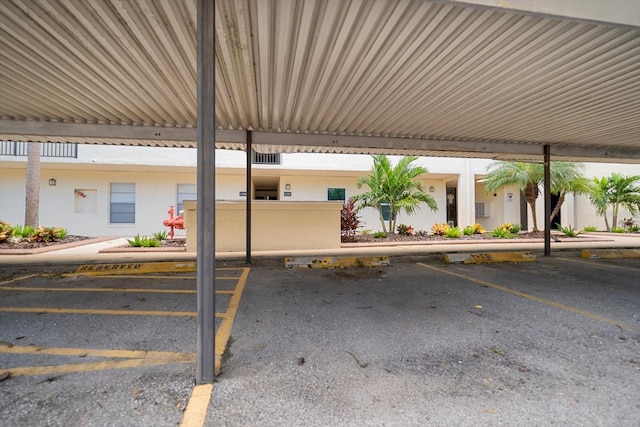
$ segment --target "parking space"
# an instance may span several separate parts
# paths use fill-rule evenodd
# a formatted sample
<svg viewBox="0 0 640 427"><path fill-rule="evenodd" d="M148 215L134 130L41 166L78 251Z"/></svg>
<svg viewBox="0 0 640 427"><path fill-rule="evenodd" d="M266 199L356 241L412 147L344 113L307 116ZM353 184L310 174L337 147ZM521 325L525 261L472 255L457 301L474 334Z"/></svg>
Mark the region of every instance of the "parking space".
<svg viewBox="0 0 640 427"><path fill-rule="evenodd" d="M195 373L196 319L196 285L195 266L172 269L163 264L151 265L137 264L138 269L117 269L82 266L73 272L67 273L17 275L0 283L0 373L10 376L2 382L3 402L0 407L3 422L14 425L174 425L180 421L192 390ZM249 272L249 268L222 268L216 270L216 367L218 371L222 355L230 334L232 322ZM73 400L82 390L94 398ZM68 418L69 406L77 417L79 411L88 413L77 418ZM47 407L35 412L33 407L41 404Z"/></svg>
<svg viewBox="0 0 640 427"><path fill-rule="evenodd" d="M257 269L246 290L234 328L233 356L225 365L214 391L206 425L587 425L636 425L640 406L636 397L640 394L640 262L636 260L584 260L575 252L539 258L537 262L470 265L445 264L440 257L376 268L340 270L291 270Z"/></svg>
<svg viewBox="0 0 640 427"><path fill-rule="evenodd" d="M175 425L186 419L185 406L198 396L206 425L547 425L551 424L634 425L640 408L637 398L640 392L640 259L586 259L569 252L531 262L466 265L445 263L441 256L391 260L390 266L338 269L286 269L282 263L258 261L252 268L226 268L216 270L217 363L222 367L215 387L194 392L196 327L195 271L130 273L131 267L106 269L85 266L72 273L38 274L21 273L0 282L0 372L11 371L10 379L0 382L0 414L7 425Z"/></svg>

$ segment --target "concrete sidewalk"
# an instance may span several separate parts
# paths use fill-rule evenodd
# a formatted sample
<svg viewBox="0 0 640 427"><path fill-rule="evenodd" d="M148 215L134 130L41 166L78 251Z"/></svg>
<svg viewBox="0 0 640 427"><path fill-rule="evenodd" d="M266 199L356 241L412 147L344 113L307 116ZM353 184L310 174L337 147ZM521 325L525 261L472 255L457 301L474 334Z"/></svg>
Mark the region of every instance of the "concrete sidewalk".
<svg viewBox="0 0 640 427"><path fill-rule="evenodd" d="M252 251L251 255L252 259L279 259L287 257L297 257L383 256L394 257L431 255L436 254L504 251L525 251L544 252L544 242L532 239L505 240L477 241L451 240L444 242L425 242L369 244L345 244L340 249ZM119 252L101 253L102 250L126 245L126 238L115 238L110 240L63 249L40 253L24 255L0 255L0 266L5 265L107 263L151 262L158 261L196 261L196 252L139 250L134 248L127 252ZM551 241L551 251L594 249L640 248L640 233L627 234L613 233L594 233L571 239L563 239L559 242ZM247 253L243 252L216 252L216 260L229 260L244 261Z"/></svg>

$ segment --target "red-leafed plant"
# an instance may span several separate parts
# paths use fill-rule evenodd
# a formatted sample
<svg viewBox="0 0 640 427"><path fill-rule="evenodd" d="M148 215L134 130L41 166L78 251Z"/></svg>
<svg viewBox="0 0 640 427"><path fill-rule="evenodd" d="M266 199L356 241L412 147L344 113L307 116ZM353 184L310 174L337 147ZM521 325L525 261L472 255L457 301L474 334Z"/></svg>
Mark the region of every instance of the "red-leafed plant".
<svg viewBox="0 0 640 427"><path fill-rule="evenodd" d="M344 203L341 212L341 236L348 238L355 236L357 230L360 226L360 218L357 214L358 210L355 205L355 200L350 199Z"/></svg>

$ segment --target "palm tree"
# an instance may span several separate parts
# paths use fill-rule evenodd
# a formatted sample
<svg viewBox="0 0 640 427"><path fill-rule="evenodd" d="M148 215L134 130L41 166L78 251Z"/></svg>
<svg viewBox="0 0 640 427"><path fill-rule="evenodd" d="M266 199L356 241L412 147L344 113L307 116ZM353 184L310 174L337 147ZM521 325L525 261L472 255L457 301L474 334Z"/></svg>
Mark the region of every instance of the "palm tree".
<svg viewBox="0 0 640 427"><path fill-rule="evenodd" d="M553 220L556 216L565 200L567 194L585 194L589 192L589 184L587 179L582 174L584 167L582 164L577 164L569 162L551 162L551 192L558 196L557 202L550 216L550 222L553 223Z"/></svg>
<svg viewBox="0 0 640 427"><path fill-rule="evenodd" d="M606 196L608 203L613 206L612 221L612 226L616 227L618 215L620 207L625 208L632 216L637 214L640 210L640 186L636 185L640 183L640 175L630 176L624 176L618 173L612 173L609 179L609 190Z"/></svg>
<svg viewBox="0 0 640 427"><path fill-rule="evenodd" d="M36 228L39 226L39 204L40 182L40 156L41 144L34 142L29 142L27 145L27 165L26 176L25 217L25 226L32 226Z"/></svg>
<svg viewBox="0 0 640 427"><path fill-rule="evenodd" d="M530 207L533 220L533 232L539 231L537 223L536 201L539 196L544 180L544 165L540 163L510 162L503 161L494 163L488 167L488 173L484 181L486 191L493 192L505 186L514 185L524 194L525 199ZM555 217L564 201L566 194L572 192L585 192L587 184L581 174L582 165L577 165L571 162L552 162L550 171L551 177L551 192L559 195L558 202L553 210L550 220Z"/></svg>
<svg viewBox="0 0 640 427"><path fill-rule="evenodd" d="M417 179L420 175L428 173L427 169L421 166L411 165L419 157L409 156L401 158L394 168L386 155L373 156L373 167L369 175L360 177L357 182L357 187L368 186L370 190L354 197L354 200L358 201L362 207L372 207L378 210L383 232L394 232L397 214L402 211L412 215L421 203L425 203L433 211L437 211L437 204L434 198L425 192L421 184ZM386 226L383 213L383 206L388 206L389 211L388 230Z"/></svg>
<svg viewBox="0 0 640 427"><path fill-rule="evenodd" d="M603 216L605 221L606 230L610 232L610 227L607 215L608 201L607 199L610 185L610 181L608 177L599 178L595 177L589 184L589 199L596 209L596 214L599 216Z"/></svg>

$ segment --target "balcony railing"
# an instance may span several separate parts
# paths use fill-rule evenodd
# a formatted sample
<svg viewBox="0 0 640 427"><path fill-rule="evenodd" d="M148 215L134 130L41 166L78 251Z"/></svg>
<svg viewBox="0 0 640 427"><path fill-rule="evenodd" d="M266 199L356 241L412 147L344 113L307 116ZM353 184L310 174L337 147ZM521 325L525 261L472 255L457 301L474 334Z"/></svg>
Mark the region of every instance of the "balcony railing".
<svg viewBox="0 0 640 427"><path fill-rule="evenodd" d="M77 158L77 143L38 143L41 145L41 149L40 153L41 157L73 158ZM0 141L0 155L7 156L27 156L27 152L28 142L4 141Z"/></svg>

